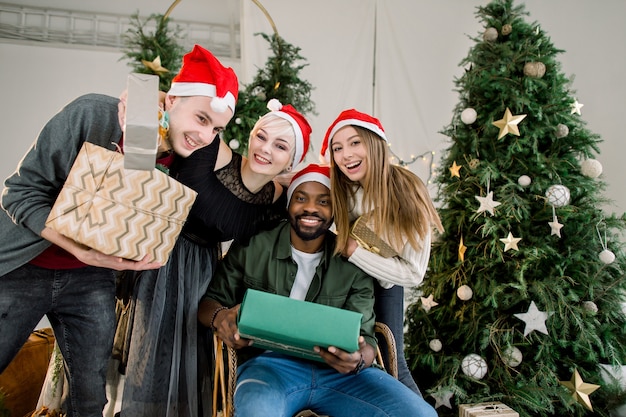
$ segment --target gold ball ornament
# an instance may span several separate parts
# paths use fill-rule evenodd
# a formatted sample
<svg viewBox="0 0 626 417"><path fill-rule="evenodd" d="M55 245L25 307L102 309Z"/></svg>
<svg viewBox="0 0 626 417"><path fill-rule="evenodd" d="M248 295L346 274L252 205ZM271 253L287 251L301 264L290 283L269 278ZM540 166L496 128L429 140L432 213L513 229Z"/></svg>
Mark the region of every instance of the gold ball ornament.
<svg viewBox="0 0 626 417"><path fill-rule="evenodd" d="M529 62L524 65L523 71L526 76L533 78L541 78L545 75L546 69L545 65L541 62Z"/></svg>
<svg viewBox="0 0 626 417"><path fill-rule="evenodd" d="M433 339L429 342L429 346L431 350L435 352L439 352L442 348L442 342L438 339Z"/></svg>
<svg viewBox="0 0 626 417"><path fill-rule="evenodd" d="M480 162L480 160L476 158L474 158L470 160L468 164L471 170L475 169L479 166Z"/></svg>
<svg viewBox="0 0 626 417"><path fill-rule="evenodd" d="M563 124L558 124L557 127L556 133L556 137L559 138L567 137L569 133L569 129L567 125Z"/></svg>
<svg viewBox="0 0 626 417"><path fill-rule="evenodd" d="M614 262L616 257L614 253L608 249L605 249L599 253L599 258L604 264L610 264Z"/></svg>
<svg viewBox="0 0 626 417"><path fill-rule="evenodd" d="M473 290L467 285L463 285L457 289L457 294L458 298L464 301L466 301L472 298L473 294Z"/></svg>
<svg viewBox="0 0 626 417"><path fill-rule="evenodd" d="M490 27L485 30L485 31L483 35L483 38L485 41L492 42L496 41L498 37L498 32L494 27Z"/></svg>
<svg viewBox="0 0 626 417"><path fill-rule="evenodd" d="M558 184L549 187L546 192L546 196L550 204L556 208L567 206L569 204L570 196L570 190L565 186Z"/></svg>
<svg viewBox="0 0 626 417"><path fill-rule="evenodd" d="M462 111L461 115L461 119L464 124L468 125L472 124L476 121L477 115L477 113L475 109L471 108L467 108Z"/></svg>
<svg viewBox="0 0 626 417"><path fill-rule="evenodd" d="M603 168L601 163L595 159L587 159L581 163L581 173L586 176L590 178L596 178L601 175Z"/></svg>
<svg viewBox="0 0 626 417"><path fill-rule="evenodd" d="M504 24L502 27L501 31L502 35L506 36L512 33L512 25L510 24Z"/></svg>
<svg viewBox="0 0 626 417"><path fill-rule="evenodd" d="M520 365L522 361L523 357L522 352L516 347L510 345L503 353L503 360L508 366L512 367L516 367Z"/></svg>

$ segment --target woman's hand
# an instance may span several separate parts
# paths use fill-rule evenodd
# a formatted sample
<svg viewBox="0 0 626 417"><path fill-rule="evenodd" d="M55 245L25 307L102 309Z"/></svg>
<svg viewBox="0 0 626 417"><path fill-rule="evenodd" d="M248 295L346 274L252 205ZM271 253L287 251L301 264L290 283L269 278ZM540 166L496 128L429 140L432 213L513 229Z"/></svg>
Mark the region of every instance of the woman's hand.
<svg viewBox="0 0 626 417"><path fill-rule="evenodd" d="M341 253L344 257L349 258L354 252L358 246L358 244L354 238L350 237L349 237L345 246Z"/></svg>

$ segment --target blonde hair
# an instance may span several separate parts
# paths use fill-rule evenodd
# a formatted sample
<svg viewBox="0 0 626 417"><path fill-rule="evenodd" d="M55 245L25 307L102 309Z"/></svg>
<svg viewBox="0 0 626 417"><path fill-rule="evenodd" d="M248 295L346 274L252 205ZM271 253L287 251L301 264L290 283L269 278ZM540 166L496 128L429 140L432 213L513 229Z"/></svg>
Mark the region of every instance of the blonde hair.
<svg viewBox="0 0 626 417"><path fill-rule="evenodd" d="M249 140L250 141L257 135L258 131L262 129L269 135L279 137L290 140L291 146L290 154L291 156L291 165L297 165L293 159L295 157L296 145L296 136L293 127L290 122L285 119L270 112L268 112L257 120L250 133Z"/></svg>
<svg viewBox="0 0 626 417"><path fill-rule="evenodd" d="M363 213L372 213L371 223L376 234L382 237L397 249L402 248L405 238L416 251L421 249L421 243L434 225L439 232L443 232L443 227L427 188L419 177L405 168L393 165L389 162L390 154L386 142L370 130L353 125L366 149L368 161L368 169L361 183L363 188ZM333 204L333 211L337 233L337 244L334 252L339 253L345 247L349 237L350 228L349 213L356 203L356 191L360 183L352 181L341 172L334 160L332 146L329 146L331 157L331 193Z"/></svg>

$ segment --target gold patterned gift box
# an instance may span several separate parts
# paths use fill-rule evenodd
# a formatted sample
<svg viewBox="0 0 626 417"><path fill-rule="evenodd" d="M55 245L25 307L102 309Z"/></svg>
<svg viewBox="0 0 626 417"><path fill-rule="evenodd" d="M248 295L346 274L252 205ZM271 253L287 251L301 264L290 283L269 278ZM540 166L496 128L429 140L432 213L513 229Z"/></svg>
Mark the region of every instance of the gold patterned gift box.
<svg viewBox="0 0 626 417"><path fill-rule="evenodd" d="M519 413L516 412L508 406L500 402L484 402L486 403L468 404L461 404L459 408L459 417L519 417Z"/></svg>
<svg viewBox="0 0 626 417"><path fill-rule="evenodd" d="M67 179L46 221L46 225L65 236L108 255L117 256L133 260L141 260L145 255L162 264L166 263L194 201L197 193L157 169L147 171L124 169L124 154L86 142L81 149L71 169Z"/></svg>

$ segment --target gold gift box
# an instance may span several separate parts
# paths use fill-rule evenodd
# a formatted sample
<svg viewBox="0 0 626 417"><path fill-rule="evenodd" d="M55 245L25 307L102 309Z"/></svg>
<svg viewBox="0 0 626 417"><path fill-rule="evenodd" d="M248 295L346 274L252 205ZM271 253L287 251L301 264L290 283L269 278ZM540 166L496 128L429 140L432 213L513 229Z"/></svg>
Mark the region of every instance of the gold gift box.
<svg viewBox="0 0 626 417"><path fill-rule="evenodd" d="M468 404L461 404L459 410L459 417L519 417L519 414L508 406L500 402L484 402L486 403Z"/></svg>
<svg viewBox="0 0 626 417"><path fill-rule="evenodd" d="M138 261L147 255L153 260L162 264L166 263L194 201L197 193L157 169L148 171L124 169L124 154L86 142L82 147L70 171L66 181L46 221L46 226L79 243L107 254Z"/></svg>

